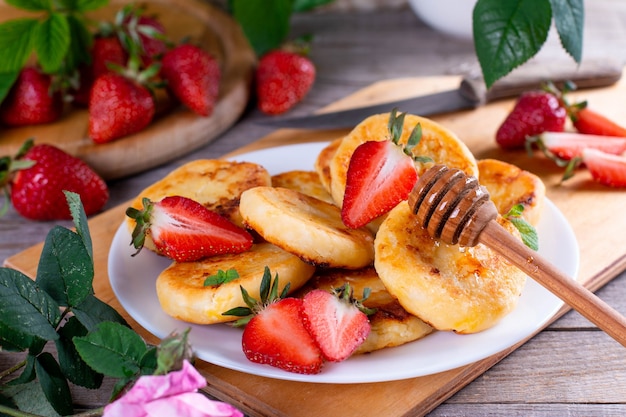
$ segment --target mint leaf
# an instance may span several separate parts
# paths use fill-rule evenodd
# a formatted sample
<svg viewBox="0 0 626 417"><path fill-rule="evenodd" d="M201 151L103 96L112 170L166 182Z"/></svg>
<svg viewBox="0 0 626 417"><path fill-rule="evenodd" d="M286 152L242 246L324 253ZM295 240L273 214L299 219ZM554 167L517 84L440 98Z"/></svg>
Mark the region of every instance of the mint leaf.
<svg viewBox="0 0 626 417"><path fill-rule="evenodd" d="M122 316L113 308L100 300L93 295L89 295L81 304L72 308L72 311L81 324L86 327L89 331L95 330L100 323L105 321L109 321L118 323L128 327L128 325Z"/></svg>
<svg viewBox="0 0 626 417"><path fill-rule="evenodd" d="M14 329L20 334L48 340L55 340L59 337L55 329L60 320L59 305L47 293L43 291L30 278L18 271L8 268L0 268L0 321L6 329ZM2 333L2 337L11 341L11 334Z"/></svg>
<svg viewBox="0 0 626 417"><path fill-rule="evenodd" d="M59 366L55 359L49 352L45 352L38 356L35 365L37 377L45 396L54 409L61 415L69 415L73 414L73 410L72 399L68 383L63 375Z"/></svg>
<svg viewBox="0 0 626 417"><path fill-rule="evenodd" d="M476 52L483 74L486 86L491 87L494 82L531 58L540 50L547 38L552 19L552 12L550 0L511 0L507 1L497 0L478 0L473 11L473 23L474 41Z"/></svg>
<svg viewBox="0 0 626 417"><path fill-rule="evenodd" d="M38 57L38 61L44 72L50 74L58 72L61 68L70 46L70 28L66 16L59 13L52 13L38 25L37 25L33 33L33 46Z"/></svg>
<svg viewBox="0 0 626 417"><path fill-rule="evenodd" d="M204 282L204 286L217 286L222 284L227 283L239 278L238 272L234 269L229 269L226 271L219 269L217 273L206 278Z"/></svg>
<svg viewBox="0 0 626 417"><path fill-rule="evenodd" d="M69 209L76 229L76 233L80 236L91 259L93 259L93 253L92 240L88 226L87 217L79 195L74 192L64 191L65 196L68 203Z"/></svg>
<svg viewBox="0 0 626 417"><path fill-rule="evenodd" d="M11 88L17 79L19 75L19 70L14 72L10 72L0 73L0 104L4 100L10 91Z"/></svg>
<svg viewBox="0 0 626 417"><path fill-rule="evenodd" d="M76 336L83 336L87 335L88 331L75 317L71 317L68 321L59 331L60 338L56 342L59 364L63 373L67 379L77 385L91 389L96 389L101 386L103 379L103 375L94 371L84 362L78 353L72 340Z"/></svg>
<svg viewBox="0 0 626 417"><path fill-rule="evenodd" d="M83 302L87 296L93 292L92 283L94 272L93 262L80 236L67 228L60 226L56 226L47 234L39 262L36 281L40 287L53 297L59 305L73 307Z"/></svg>
<svg viewBox="0 0 626 417"><path fill-rule="evenodd" d="M131 329L118 323L102 322L96 330L83 337L77 337L73 339L77 350L84 361L94 370L105 375L118 378L127 378L138 374L141 368L142 359L148 350L145 343L138 334Z"/></svg>
<svg viewBox="0 0 626 417"><path fill-rule="evenodd" d="M570 0L566 1L558 0L550 0L554 17L556 28L563 47L572 57L576 62L580 63L582 59L583 31L584 27L584 7L583 0Z"/></svg>
<svg viewBox="0 0 626 417"><path fill-rule="evenodd" d="M292 10L291 0L233 0L231 5L233 16L240 25L257 56L261 56L268 51L277 47L285 40L289 32L290 27L289 23Z"/></svg>
<svg viewBox="0 0 626 417"><path fill-rule="evenodd" d="M512 223L517 228L520 233L523 243L530 248L536 251L538 250L538 235L536 229L521 216L524 210L524 206L521 204L515 204L504 217Z"/></svg>
<svg viewBox="0 0 626 417"><path fill-rule="evenodd" d="M9 73L18 72L22 69L30 55L32 50L32 39L35 29L38 25L38 20L29 18L11 20L0 24L0 73Z"/></svg>
<svg viewBox="0 0 626 417"><path fill-rule="evenodd" d="M17 8L30 11L42 11L51 10L52 6L52 0L6 0L6 3Z"/></svg>

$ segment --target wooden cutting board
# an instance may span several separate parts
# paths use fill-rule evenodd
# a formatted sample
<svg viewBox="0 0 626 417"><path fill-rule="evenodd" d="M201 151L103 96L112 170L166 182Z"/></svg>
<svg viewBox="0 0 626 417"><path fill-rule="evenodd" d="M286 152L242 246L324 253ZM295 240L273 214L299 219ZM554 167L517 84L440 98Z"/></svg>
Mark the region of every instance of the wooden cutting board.
<svg viewBox="0 0 626 417"><path fill-rule="evenodd" d="M51 124L14 128L0 127L0 155L14 155L25 140L32 137L39 143L51 143L84 160L107 180L118 178L146 170L181 156L210 142L233 124L240 116L249 100L251 77L256 58L238 24L227 15L206 1L198 0L156 0L145 3L147 14L158 16L171 40L177 42L185 38L211 52L220 61L222 74L219 99L212 115L208 117L200 117L181 106L177 106L163 94L158 94L160 110L151 125L140 132L106 144L95 144L87 136L87 109L68 106L61 120ZM118 10L131 0L111 0L109 5L91 14L96 19L111 21ZM0 0L0 21L32 15L10 6Z"/></svg>
<svg viewBox="0 0 626 417"><path fill-rule="evenodd" d="M391 382L360 384L314 384L277 380L245 374L202 362L197 365L206 377L209 384L207 391L218 398L231 403L252 416L319 416L336 415L340 406L344 416L382 415L387 416L419 416L427 413L517 348L518 345L478 362L439 374ZM561 171L542 158L530 158L523 152L503 152L494 145L494 134L499 124L513 105L513 100L505 100L474 110L438 116L434 118L457 133L468 145L478 158L494 157L514 163L541 176L546 183L548 196L563 213L574 229L581 251L579 280L588 288L595 291L614 277L626 267L626 248L623 244L623 235L626 230L626 216L621 215L626 203L626 190L611 189L592 183L587 173L582 172L564 185L558 185ZM91 219L90 226L94 244L96 274L94 284L96 295L119 310L148 341L156 342L153 337L135 323L122 308L112 292L107 275L107 254L114 233L123 219L126 205L122 205ZM402 98L421 93L432 92L456 86L460 79L456 77L426 77L401 79L379 82L329 106L326 110L337 109ZM588 99L591 106L626 124L626 80L612 87L578 92L575 97ZM242 152L294 143L331 140L345 134L345 130L319 132L282 129L236 152ZM41 247L37 245L7 260L7 265L34 276ZM563 308L555 318L563 314L568 308Z"/></svg>

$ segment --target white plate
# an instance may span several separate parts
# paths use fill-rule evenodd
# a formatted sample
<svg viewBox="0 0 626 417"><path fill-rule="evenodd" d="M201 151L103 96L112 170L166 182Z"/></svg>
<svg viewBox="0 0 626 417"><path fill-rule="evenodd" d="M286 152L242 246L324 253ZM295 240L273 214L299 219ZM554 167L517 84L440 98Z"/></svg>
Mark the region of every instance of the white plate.
<svg viewBox="0 0 626 417"><path fill-rule="evenodd" d="M323 383L364 383L396 380L438 373L472 363L502 351L529 337L539 330L563 305L562 301L529 278L517 308L494 327L477 334L462 335L446 332L436 332L416 342L363 355L356 355L341 363L328 363L318 375L304 375L291 373L269 366L252 363L245 358L241 348L241 330L224 325L199 326L179 321L166 315L160 307L155 290L155 278L171 262L146 250L132 258L133 249L129 244L132 238L123 224L118 230L111 245L108 268L112 288L123 307L140 325L159 338L163 338L175 330L179 332L191 327L190 340L198 357L213 364L251 374L279 379ZM577 277L579 262L579 251L575 235L564 217L551 202L547 201L538 229L540 240L540 253L570 277ZM314 160L324 144L312 143L273 148L249 153L232 158L262 164L273 174L296 169L313 169Z"/></svg>

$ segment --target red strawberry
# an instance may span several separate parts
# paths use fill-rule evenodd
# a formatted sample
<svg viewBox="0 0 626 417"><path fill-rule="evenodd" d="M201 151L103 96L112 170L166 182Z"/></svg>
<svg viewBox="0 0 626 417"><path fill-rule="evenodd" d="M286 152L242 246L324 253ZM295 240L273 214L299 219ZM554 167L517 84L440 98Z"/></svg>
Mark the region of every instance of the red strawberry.
<svg viewBox="0 0 626 417"><path fill-rule="evenodd" d="M589 148L597 149L610 154L620 155L626 151L626 138L622 138L610 136L605 136L567 132L545 132L537 136L528 138L527 140L529 145L536 144L549 156L555 156L564 160L571 160L572 158L581 156L583 150Z"/></svg>
<svg viewBox="0 0 626 417"><path fill-rule="evenodd" d="M258 108L265 113L274 115L283 113L290 109L304 98L311 88L315 80L316 70L309 58L298 53L282 50L273 50L261 57L256 70L256 90L258 98Z"/></svg>
<svg viewBox="0 0 626 417"><path fill-rule="evenodd" d="M43 73L36 68L32 67L25 67L21 71L15 83L0 107L0 121L9 126L19 126L49 123L59 119L63 110L62 94L58 91L53 91L51 87L51 76Z"/></svg>
<svg viewBox="0 0 626 417"><path fill-rule="evenodd" d="M303 318L305 326L321 350L323 355L326 360L337 362L347 359L366 339L370 331L370 325L369 320L360 303L352 298L351 287L347 284L332 293L319 289L308 292L303 299Z"/></svg>
<svg viewBox="0 0 626 417"><path fill-rule="evenodd" d="M183 104L196 113L203 116L208 116L212 114L218 95L221 75L219 65L216 59L209 53L196 46L188 44L184 44L174 48L165 54L162 61L161 75L168 82L168 87L172 92Z"/></svg>
<svg viewBox="0 0 626 417"><path fill-rule="evenodd" d="M265 267L260 293L261 297L260 302L249 296L248 292L242 288L242 296L248 307L238 307L222 314L227 315L246 316L236 322L236 326L245 325L242 337L242 348L247 359L255 363L266 364L291 372L306 374L315 374L320 372L324 363L321 352L312 337L304 326L302 318L303 308L303 300L295 298L285 298L289 288L289 283L278 295L278 278L277 275L270 287L271 275L269 269Z"/></svg>
<svg viewBox="0 0 626 417"><path fill-rule="evenodd" d="M147 67L160 58L168 51L168 47L166 43L163 39L165 35L165 28L157 18L152 16L141 15L137 17L136 27L135 25L139 37L141 48L141 57L144 67Z"/></svg>
<svg viewBox="0 0 626 417"><path fill-rule="evenodd" d="M73 99L75 103L83 105L88 105L91 88L95 79L104 74L113 72L109 67L110 64L120 66L124 66L127 62L128 58L128 54L116 36L99 36L95 38L91 51L91 56L92 60L91 65L80 68L80 75L79 88L73 94Z"/></svg>
<svg viewBox="0 0 626 417"><path fill-rule="evenodd" d="M404 150L399 144L404 118L404 113L397 117L395 110L390 115L391 136L390 140L364 142L356 148L351 158L347 172L346 186L341 213L342 219L345 225L351 228L358 228L365 225L376 218L386 213L402 201L407 199L419 177L414 162L414 158L410 156L411 149L417 144L421 137L421 130L418 125L411 135Z"/></svg>
<svg viewBox="0 0 626 417"><path fill-rule="evenodd" d="M596 149L585 149L579 159L572 160L572 162L568 167L563 179L571 177L574 168L582 164L586 166L594 180L601 184L613 187L626 187L626 156L609 154Z"/></svg>
<svg viewBox="0 0 626 417"><path fill-rule="evenodd" d="M33 141L28 140L14 161L10 165L18 169L14 172L9 172L5 178L9 180L11 202L16 211L25 217L34 220L46 220L71 219L67 201L63 191L71 191L80 195L86 214L90 215L100 211L108 200L109 195L107 186L103 179L81 160L68 154L60 149L47 144L40 144L33 146ZM9 168L3 165L0 159L0 171ZM1 178L7 173L0 172ZM8 156L3 162L9 162Z"/></svg>
<svg viewBox="0 0 626 417"><path fill-rule="evenodd" d="M147 88L135 81L122 75L114 73L110 73L99 77L93 84L90 97L89 108L88 135L95 143L105 143L142 130L151 122L155 113L155 102L151 93Z"/></svg>
<svg viewBox="0 0 626 417"><path fill-rule="evenodd" d="M140 210L130 207L126 211L126 215L136 220L136 226L133 232L133 246L140 251L144 244L145 238L149 235L153 242L158 253L179 262L194 261L214 255L228 253L239 253L247 250L253 245L253 238L247 231L235 225L229 220L191 199L180 196L169 196L157 202L152 202L148 199L143 199L144 209Z"/></svg>
<svg viewBox="0 0 626 417"><path fill-rule="evenodd" d="M519 98L511 112L497 130L496 137L496 141L503 149L509 149L522 148L528 136L533 136L548 131L560 132L564 130L566 119L567 121L567 111L562 102L555 94L545 91L530 91L522 94Z"/></svg>
<svg viewBox="0 0 626 417"><path fill-rule="evenodd" d="M586 134L609 136L626 137L626 129L608 118L595 111L585 107L581 109L574 106L571 109L570 114L574 127L580 132Z"/></svg>

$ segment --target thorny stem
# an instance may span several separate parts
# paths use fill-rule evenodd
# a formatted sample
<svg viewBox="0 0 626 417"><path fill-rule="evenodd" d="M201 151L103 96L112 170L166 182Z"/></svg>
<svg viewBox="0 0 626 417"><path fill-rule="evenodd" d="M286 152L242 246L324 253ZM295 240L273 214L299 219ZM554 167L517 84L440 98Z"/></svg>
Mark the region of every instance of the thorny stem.
<svg viewBox="0 0 626 417"><path fill-rule="evenodd" d="M0 380L16 371L21 368L25 366L27 362L26 359L16 364L10 368L0 373Z"/></svg>
<svg viewBox="0 0 626 417"><path fill-rule="evenodd" d="M6 406L0 405L0 414L2 414L13 417L41 417L41 416L23 411L14 409ZM73 417L97 417L102 416L104 409L105 408L101 407L96 409L86 411L71 415Z"/></svg>

